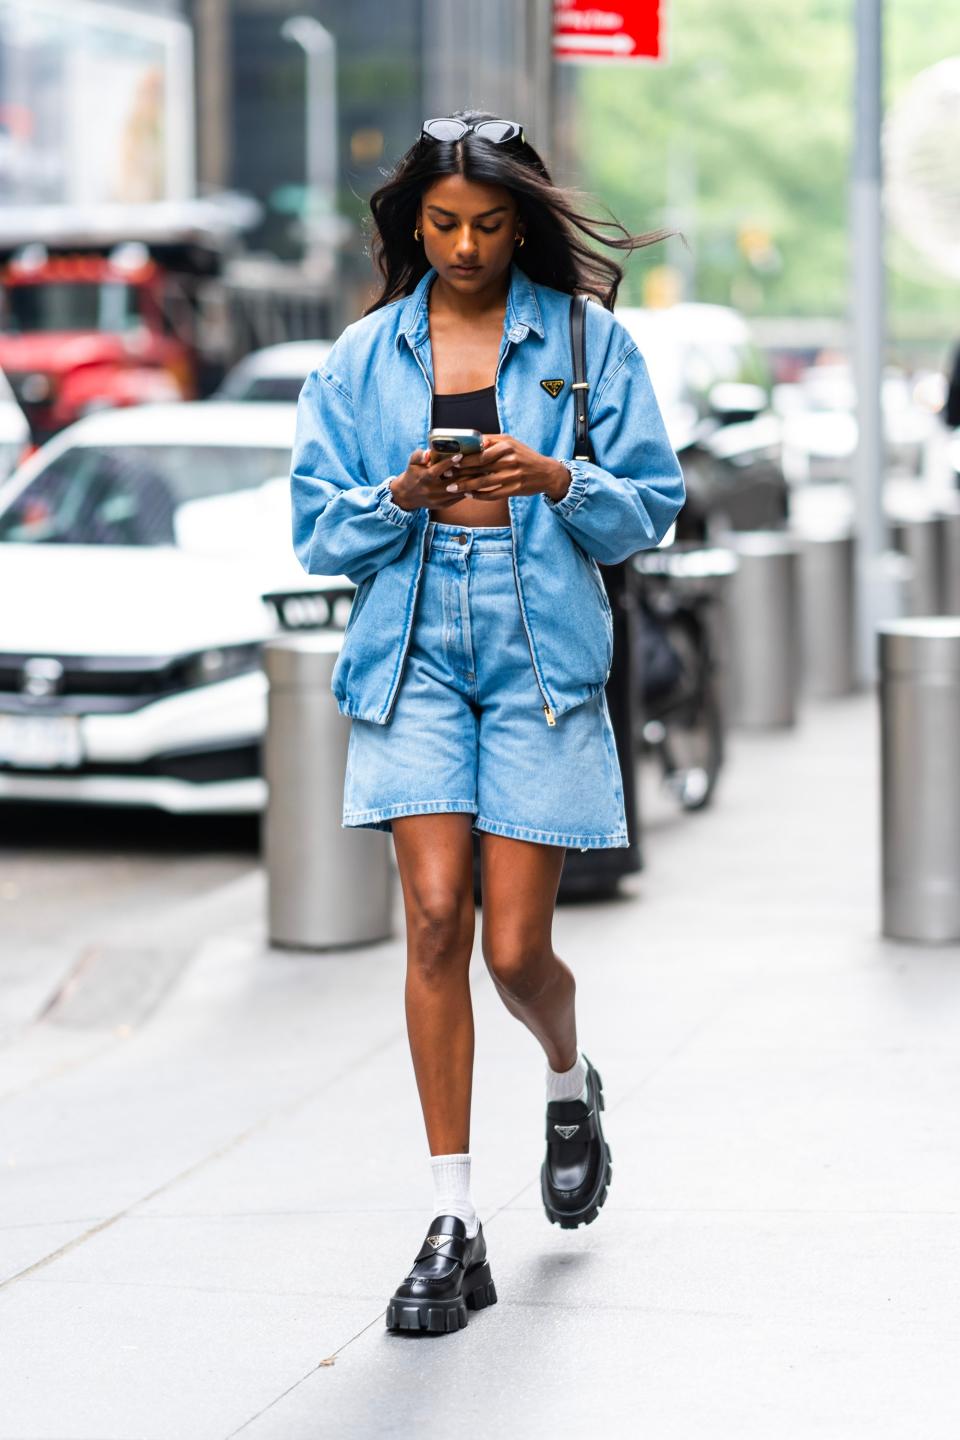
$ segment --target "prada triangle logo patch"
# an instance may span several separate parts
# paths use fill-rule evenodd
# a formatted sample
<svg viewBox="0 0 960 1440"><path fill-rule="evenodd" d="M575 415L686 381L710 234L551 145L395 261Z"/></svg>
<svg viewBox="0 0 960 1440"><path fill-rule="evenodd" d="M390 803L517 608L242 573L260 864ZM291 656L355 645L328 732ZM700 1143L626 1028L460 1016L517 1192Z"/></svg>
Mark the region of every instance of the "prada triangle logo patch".
<svg viewBox="0 0 960 1440"><path fill-rule="evenodd" d="M555 1124L554 1129L563 1139L568 1140L574 1136L580 1128L580 1124L568 1125L561 1125Z"/></svg>
<svg viewBox="0 0 960 1440"><path fill-rule="evenodd" d="M433 1235L427 1237L427 1241L436 1250L443 1244L447 1237L443 1235Z"/></svg>
<svg viewBox="0 0 960 1440"><path fill-rule="evenodd" d="M551 378L549 379L542 379L540 382L541 387L554 399L558 396L564 387L565 381L561 378Z"/></svg>

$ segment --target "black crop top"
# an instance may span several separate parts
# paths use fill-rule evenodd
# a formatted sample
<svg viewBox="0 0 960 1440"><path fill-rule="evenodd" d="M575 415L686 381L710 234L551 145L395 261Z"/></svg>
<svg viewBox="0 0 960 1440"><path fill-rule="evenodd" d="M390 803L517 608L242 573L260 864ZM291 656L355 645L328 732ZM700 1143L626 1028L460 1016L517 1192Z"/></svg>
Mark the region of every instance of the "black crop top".
<svg viewBox="0 0 960 1440"><path fill-rule="evenodd" d="M441 394L433 394L432 425L438 427L476 429L485 434L501 433L495 395L495 385L468 392Z"/></svg>

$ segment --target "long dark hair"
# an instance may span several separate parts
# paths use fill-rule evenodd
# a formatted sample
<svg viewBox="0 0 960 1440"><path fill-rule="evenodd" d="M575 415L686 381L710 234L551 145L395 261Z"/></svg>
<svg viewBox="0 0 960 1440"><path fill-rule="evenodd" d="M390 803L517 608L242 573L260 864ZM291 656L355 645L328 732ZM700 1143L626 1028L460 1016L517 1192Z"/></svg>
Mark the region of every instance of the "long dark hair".
<svg viewBox="0 0 960 1440"><path fill-rule="evenodd" d="M369 201L373 217L372 256L382 278L382 291L364 313L369 313L411 292L429 268L422 243L413 238L420 195L432 182L447 175L461 175L469 181L504 187L514 195L525 236L525 246L515 252L516 263L532 280L570 294L586 292L612 310L623 275L622 267L587 243L591 240L612 249L628 252L661 241L676 232L664 229L634 236L617 220L596 218L580 208L590 199L577 191L555 185L542 160L527 140L495 144L471 132L455 143L418 138ZM497 117L485 111L463 110L455 116L470 124Z"/></svg>

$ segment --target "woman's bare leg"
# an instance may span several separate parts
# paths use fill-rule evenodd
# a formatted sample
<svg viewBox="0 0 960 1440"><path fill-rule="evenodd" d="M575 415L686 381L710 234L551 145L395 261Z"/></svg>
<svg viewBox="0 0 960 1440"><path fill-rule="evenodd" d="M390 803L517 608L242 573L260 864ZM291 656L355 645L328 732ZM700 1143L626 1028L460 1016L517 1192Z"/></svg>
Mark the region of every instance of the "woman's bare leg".
<svg viewBox="0 0 960 1440"><path fill-rule="evenodd" d="M407 954L405 1001L408 1036L431 1155L469 1153L474 1040L474 1026L469 981L469 969L475 930L472 830L473 815L449 813L395 817L392 830L405 907Z"/></svg>
<svg viewBox="0 0 960 1440"><path fill-rule="evenodd" d="M576 986L573 974L552 949L552 920L565 852L563 847L533 843L481 832L482 946L485 961L497 990L509 1011L532 1031L542 1045L552 1070L567 1071L578 1060L575 1003Z"/></svg>

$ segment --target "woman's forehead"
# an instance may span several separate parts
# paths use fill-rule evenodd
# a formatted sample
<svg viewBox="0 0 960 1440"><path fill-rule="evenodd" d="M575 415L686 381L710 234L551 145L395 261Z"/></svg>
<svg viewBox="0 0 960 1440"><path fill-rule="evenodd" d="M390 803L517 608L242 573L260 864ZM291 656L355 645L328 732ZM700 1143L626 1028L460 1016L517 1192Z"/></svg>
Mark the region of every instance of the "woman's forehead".
<svg viewBox="0 0 960 1440"><path fill-rule="evenodd" d="M426 188L422 196L424 204L440 207L459 217L475 218L494 209L512 208L515 202L509 190L502 186L485 184L469 180L461 175L441 177Z"/></svg>

